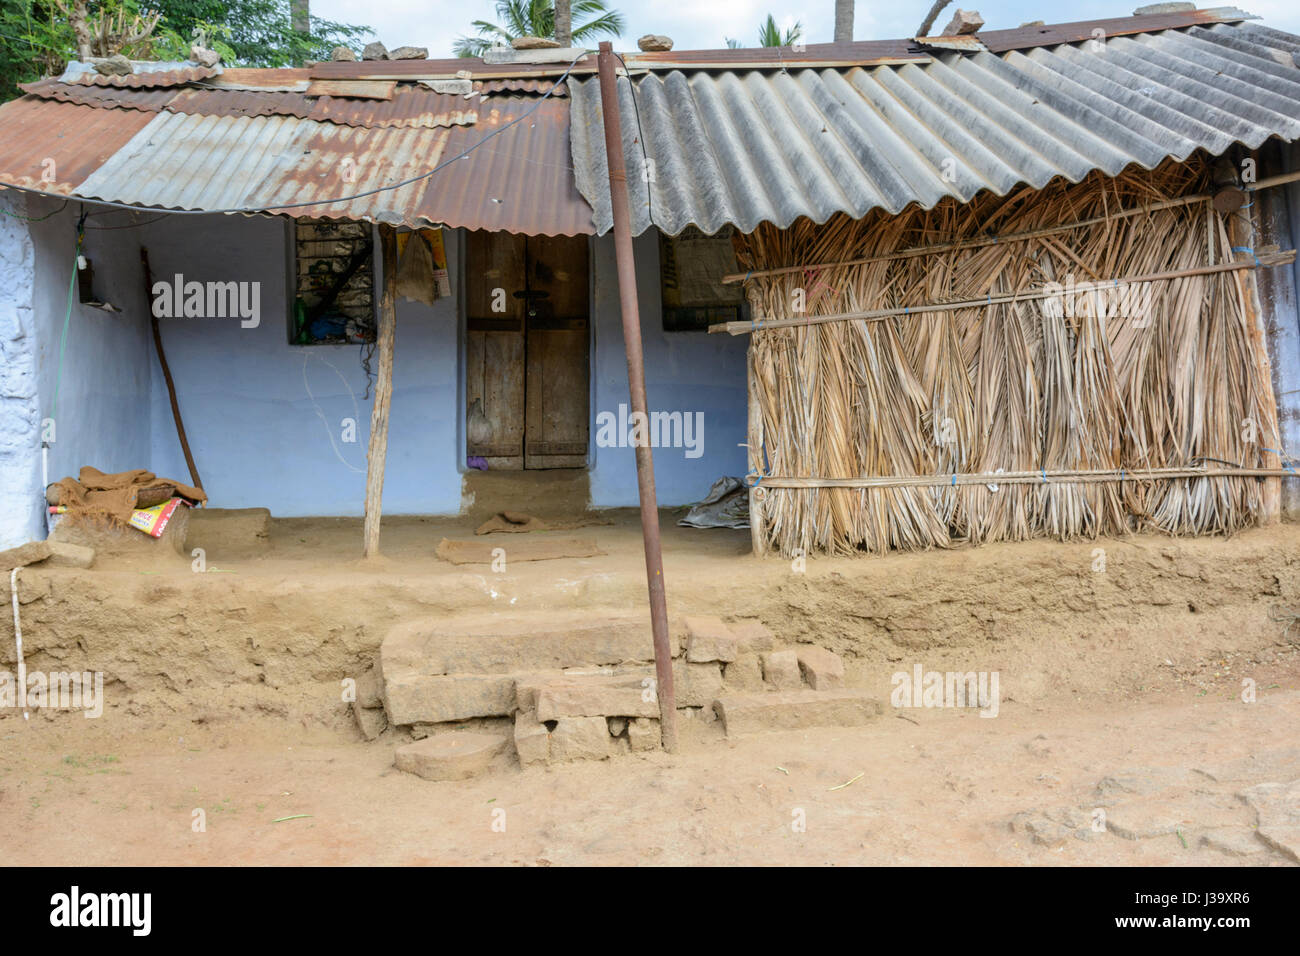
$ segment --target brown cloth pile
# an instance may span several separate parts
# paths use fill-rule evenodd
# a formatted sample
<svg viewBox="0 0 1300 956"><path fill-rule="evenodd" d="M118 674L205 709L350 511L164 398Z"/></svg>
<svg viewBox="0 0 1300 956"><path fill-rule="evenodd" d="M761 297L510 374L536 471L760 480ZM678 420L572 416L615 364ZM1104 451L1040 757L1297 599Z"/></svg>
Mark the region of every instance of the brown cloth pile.
<svg viewBox="0 0 1300 956"><path fill-rule="evenodd" d="M109 475L88 465L80 469L78 479L66 477L51 485L47 492L47 502L67 507L67 517L74 519L78 517L99 518L124 525L129 524L134 509L151 507L179 496L195 504L205 503L207 499L203 491L169 479L160 478L143 468Z"/></svg>

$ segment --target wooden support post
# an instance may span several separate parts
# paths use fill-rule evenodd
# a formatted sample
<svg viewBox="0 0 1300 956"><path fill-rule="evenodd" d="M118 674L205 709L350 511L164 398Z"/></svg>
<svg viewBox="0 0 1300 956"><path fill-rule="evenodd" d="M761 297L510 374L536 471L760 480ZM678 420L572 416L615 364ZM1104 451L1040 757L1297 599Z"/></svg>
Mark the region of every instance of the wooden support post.
<svg viewBox="0 0 1300 956"><path fill-rule="evenodd" d="M395 227L380 224L383 286L377 335L377 348L379 357L368 449L364 528L364 557L378 555L383 489L391 398L396 317L395 312L397 272L397 239Z"/></svg>
<svg viewBox="0 0 1300 956"><path fill-rule="evenodd" d="M1247 331L1256 368L1257 380L1261 387L1262 421L1254 423L1255 440L1266 448L1277 448L1281 441L1278 425L1278 406L1273 384L1272 366L1258 288L1257 269L1237 271L1234 276L1243 302ZM1225 214L1226 229L1231 246L1236 251L1233 256L1238 262L1259 260L1257 247L1260 241L1254 211L1254 203L1244 203L1240 207ZM1268 478L1263 481L1261 499L1262 508L1261 523L1266 525L1280 522L1282 489L1280 478ZM1262 465L1268 469L1281 468L1281 458L1271 450L1262 454ZM1221 161L1216 170L1216 180L1226 179L1228 174ZM1233 169L1230 181L1235 186L1236 174Z"/></svg>
<svg viewBox="0 0 1300 956"><path fill-rule="evenodd" d="M749 481L753 482L764 471L763 450L763 422L757 387L756 350L752 337L747 352L748 429L747 434ZM749 516L751 535L751 550L753 555L761 557L767 553L767 542L764 504L768 491L752 483L749 488Z"/></svg>

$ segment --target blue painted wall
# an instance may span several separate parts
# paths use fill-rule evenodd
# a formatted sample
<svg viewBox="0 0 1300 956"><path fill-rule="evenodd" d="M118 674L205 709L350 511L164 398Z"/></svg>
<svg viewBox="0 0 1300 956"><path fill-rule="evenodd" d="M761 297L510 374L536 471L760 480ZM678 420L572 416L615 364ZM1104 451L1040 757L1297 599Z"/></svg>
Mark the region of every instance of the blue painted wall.
<svg viewBox="0 0 1300 956"><path fill-rule="evenodd" d="M1 426L13 459L21 452L22 461L8 470L0 526L0 548L44 535L40 437L40 420L53 419L54 429L48 464L50 481L77 472L84 463L112 472L147 465L150 458L151 350L148 323L141 320L144 298L133 231L100 228L130 220L108 214L88 219L83 252L94 268L96 296L122 308L122 313L110 313L80 304L75 293L69 316L68 293L74 258L77 206L34 196L12 210L35 220L24 224L30 245L29 310L13 310L23 326L20 354L6 355L6 368L31 368L34 381L14 391L34 391L32 400L5 404ZM23 283L15 281L7 287L14 293ZM68 335L60 357L65 321Z"/></svg>
<svg viewBox="0 0 1300 956"><path fill-rule="evenodd" d="M51 459L51 478L74 473L84 463L110 471L141 466L183 481L189 476L175 433L165 382L154 359L138 261L139 245L148 247L156 281L182 272L186 281L260 281L262 314L257 328L242 328L238 319L162 319L162 334L194 456L214 507L265 507L278 516L362 514L371 404L358 346L289 346L285 304L290 268L290 233L283 220L218 216L168 216L140 228L88 233L87 247L104 293L127 311L116 317L76 307L65 364L58 452ZM446 233L455 294L431 307L399 301L394 386L383 505L386 514L452 514L460 510L463 440L459 233ZM682 448L655 449L656 475L660 502L679 505L700 499L717 476L745 472L745 339L694 333L664 333L660 325L657 240L640 237L636 246L650 409L704 414L703 456L689 460ZM592 502L597 508L638 504L633 449L595 447L595 416L628 401L613 241L607 237L593 240ZM37 251L37 310L41 325L42 390L51 386L50 345L63 318L75 207L32 229ZM128 224L130 213L103 215L103 224ZM345 419L355 420L355 441L345 441Z"/></svg>

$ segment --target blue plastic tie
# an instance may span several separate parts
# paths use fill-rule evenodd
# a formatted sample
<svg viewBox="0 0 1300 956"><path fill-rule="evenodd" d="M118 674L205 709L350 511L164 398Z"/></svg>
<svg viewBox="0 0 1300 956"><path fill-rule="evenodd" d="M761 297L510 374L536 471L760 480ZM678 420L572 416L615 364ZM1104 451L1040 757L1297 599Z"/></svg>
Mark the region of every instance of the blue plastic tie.
<svg viewBox="0 0 1300 956"><path fill-rule="evenodd" d="M1250 255L1254 258L1256 267L1261 265L1259 258L1252 248L1242 246L1244 247L1232 247L1232 252L1242 252Z"/></svg>

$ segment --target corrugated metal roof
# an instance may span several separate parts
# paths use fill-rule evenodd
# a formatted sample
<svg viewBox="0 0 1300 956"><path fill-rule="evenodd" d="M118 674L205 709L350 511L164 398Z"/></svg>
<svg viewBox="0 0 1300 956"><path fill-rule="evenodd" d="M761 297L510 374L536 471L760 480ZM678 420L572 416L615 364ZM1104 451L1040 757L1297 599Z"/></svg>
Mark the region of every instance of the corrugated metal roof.
<svg viewBox="0 0 1300 956"><path fill-rule="evenodd" d="M175 69L161 70L145 70L125 75L103 75L93 72L74 74L67 72L60 78L63 82L79 85L144 88L177 86L217 76L222 72L222 67L207 67L195 65L185 65Z"/></svg>
<svg viewBox="0 0 1300 956"><path fill-rule="evenodd" d="M420 175L463 151L537 104L536 98L495 98L486 104L478 125L447 128L356 127L293 117L267 116L206 116L161 112L80 185L79 194L112 201L174 209L261 209L296 217L372 220L411 225L436 224L536 234L582 234L592 232L591 209L574 188L568 139L568 103L546 100L523 122L501 133L467 159L455 162L421 182L369 196L322 205L286 208L276 204L354 196Z"/></svg>
<svg viewBox="0 0 1300 956"><path fill-rule="evenodd" d="M476 101L452 94L440 94L418 87L402 87L396 90L391 100L356 99L326 96L310 97L302 93L279 93L250 90L222 90L188 89L177 92L165 107L172 111L196 115L233 116L290 116L357 127L425 127L429 128L475 124L478 119L479 105Z"/></svg>
<svg viewBox="0 0 1300 956"><path fill-rule="evenodd" d="M562 97L568 95L565 84L556 84L552 78L506 78L500 79L477 81L473 83L473 88L485 95L507 92L511 93L545 95L556 85L555 91L550 94L554 97Z"/></svg>
<svg viewBox="0 0 1300 956"><path fill-rule="evenodd" d="M107 109L136 109L148 112L158 112L179 94L177 88L135 89L105 86L92 86L64 83L54 79L45 79L36 82L19 85L24 92L43 98Z"/></svg>
<svg viewBox="0 0 1300 956"><path fill-rule="evenodd" d="M162 112L80 185L79 194L119 202L176 209L256 208L295 216L419 223L428 180L368 197L305 207L281 208L281 204L360 194L416 176L439 163L447 136L446 129L357 128L290 117L197 116Z"/></svg>
<svg viewBox="0 0 1300 956"><path fill-rule="evenodd" d="M24 96L0 106L0 183L65 194L69 194L151 121L153 114L134 110L108 110Z"/></svg>
<svg viewBox="0 0 1300 956"><path fill-rule="evenodd" d="M576 187L571 156L568 100L547 99L539 104L536 98L495 96L484 102L478 125L471 127L452 127L443 157L454 157L536 105L537 109L526 120L494 137L468 157L435 174L425 204L433 218L453 226L538 235L581 235L594 233L592 210Z"/></svg>
<svg viewBox="0 0 1300 956"><path fill-rule="evenodd" d="M634 81L644 145L653 164L653 183L640 176L642 152L630 83L620 80L620 102L634 232L641 233L653 223L672 235L693 224L711 233L729 223L748 233L764 220L785 228L802 215L820 223L841 211L858 219L877 207L896 213L912 202L928 208L948 195L965 202L985 188L1001 196L1020 183L1041 187L1058 176L1076 182L1095 169L1113 176L1131 164L1150 169L1168 158L1183 160L1199 147L1217 155L1238 141L1253 148L1274 134L1288 140L1300 138L1300 72L1277 61L1274 51L1290 53L1300 39L1251 24L1215 24L1021 52L946 54L928 63L860 69L807 69L776 73L671 72ZM612 228L597 80L571 81L573 154L578 188L595 210L597 231Z"/></svg>

